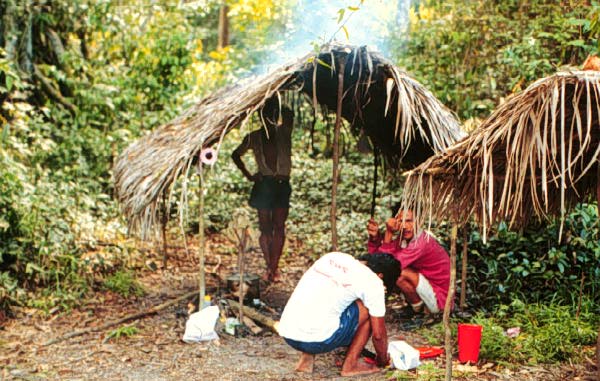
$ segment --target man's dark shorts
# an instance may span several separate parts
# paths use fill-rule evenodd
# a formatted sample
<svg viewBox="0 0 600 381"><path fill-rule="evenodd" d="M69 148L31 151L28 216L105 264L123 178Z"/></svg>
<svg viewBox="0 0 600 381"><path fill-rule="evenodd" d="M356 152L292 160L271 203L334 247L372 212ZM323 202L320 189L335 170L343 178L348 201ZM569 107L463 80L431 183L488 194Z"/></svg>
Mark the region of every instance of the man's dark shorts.
<svg viewBox="0 0 600 381"><path fill-rule="evenodd" d="M354 338L358 326L359 316L359 309L357 303L354 302L346 308L340 317L340 326L332 335L332 336L322 342L302 342L286 338L284 338L287 343L296 350L306 353L313 354L327 353L339 347L349 346Z"/></svg>
<svg viewBox="0 0 600 381"><path fill-rule="evenodd" d="M252 188L249 205L257 209L266 209L289 208L289 203L291 192L291 187L288 179L277 179L271 176L264 176L261 181L255 182Z"/></svg>

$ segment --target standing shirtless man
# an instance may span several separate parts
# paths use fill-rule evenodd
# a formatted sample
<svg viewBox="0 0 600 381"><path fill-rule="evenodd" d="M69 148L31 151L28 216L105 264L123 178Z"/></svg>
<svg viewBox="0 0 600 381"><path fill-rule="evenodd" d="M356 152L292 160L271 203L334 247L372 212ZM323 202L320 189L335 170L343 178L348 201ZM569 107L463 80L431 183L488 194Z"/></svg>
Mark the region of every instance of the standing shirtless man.
<svg viewBox="0 0 600 381"><path fill-rule="evenodd" d="M261 233L259 241L267 266L267 271L262 279L275 282L281 281L278 266L285 240L285 222L288 215L291 190L289 179L291 168L291 136L293 124L293 113L289 108L280 106L278 97L274 96L268 100L260 111L260 118L264 125L260 130L256 130L245 136L241 144L232 153L232 160L248 180L254 183L248 203L258 211L259 228ZM250 173L241 158L248 150L252 150L258 171L254 174Z"/></svg>

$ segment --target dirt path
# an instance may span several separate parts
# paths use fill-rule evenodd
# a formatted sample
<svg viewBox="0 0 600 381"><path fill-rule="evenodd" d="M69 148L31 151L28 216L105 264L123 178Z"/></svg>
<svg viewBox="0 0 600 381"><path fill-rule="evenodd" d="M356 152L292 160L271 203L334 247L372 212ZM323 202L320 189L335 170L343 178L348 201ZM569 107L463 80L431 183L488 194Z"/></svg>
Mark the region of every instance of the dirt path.
<svg viewBox="0 0 600 381"><path fill-rule="evenodd" d="M187 307L185 303L166 309L161 313L128 323L139 330L135 335L106 341L107 332L93 333L49 346L41 346L44 341L77 329L92 327L159 304L196 288L197 266L193 258L189 258L179 249L169 261L167 269L141 272L140 279L147 291L145 297L126 299L109 292L98 292L71 311L43 318L34 310L21 309L0 331L0 375L2 379L43 380L298 380L339 379L339 364L344 356L341 351L317 357L314 373L310 375L294 373L292 369L298 354L277 335L265 331L257 336L233 337L219 331L220 340L201 344L187 344L180 341L184 331ZM591 373L587 373L583 366L537 367L521 367L515 370L490 366L486 368L463 367L457 378L467 380L586 380ZM311 262L311 258L287 256L283 260L283 282L271 286L261 283L261 299L273 309L272 318L277 318L298 279ZM402 379L407 380L432 380L443 379L443 359L425 361L416 373L387 371L357 379L368 380ZM222 279L233 272L236 258L226 252L218 253L219 242L211 242L216 253L207 262L207 268L215 270ZM415 346L428 344L417 335L399 331L392 312L386 319L390 338L403 338ZM263 266L258 251L248 255L247 267L249 272L260 274ZM208 278L216 299L222 291L216 291L214 278ZM160 258L149 258L158 264Z"/></svg>

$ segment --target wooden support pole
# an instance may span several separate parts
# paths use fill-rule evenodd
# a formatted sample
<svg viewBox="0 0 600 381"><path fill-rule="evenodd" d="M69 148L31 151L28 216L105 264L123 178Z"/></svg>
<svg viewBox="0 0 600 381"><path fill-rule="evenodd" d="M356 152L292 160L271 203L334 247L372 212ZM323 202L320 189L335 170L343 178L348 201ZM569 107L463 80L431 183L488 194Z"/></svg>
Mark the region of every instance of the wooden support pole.
<svg viewBox="0 0 600 381"><path fill-rule="evenodd" d="M600 159L596 164L597 169L596 170L596 202L597 202L596 206L598 209L598 218L600 218ZM596 378L600 381L600 327L598 330L598 340L596 343L596 371L597 373Z"/></svg>
<svg viewBox="0 0 600 381"><path fill-rule="evenodd" d="M338 75L338 86L336 115L333 145L333 167L332 184L331 207L330 213L332 237L332 251L336 251L338 246L337 225L336 221L337 203L337 189L339 174L339 138L342 120L343 90L344 92L344 74L345 70L346 56L342 56L339 60Z"/></svg>
<svg viewBox="0 0 600 381"><path fill-rule="evenodd" d="M244 256L247 236L248 234L248 227L243 227L243 228L239 244L238 251L239 252L238 257L239 284L239 298L238 296L239 304L239 320L243 325L244 317L243 300L245 295L244 286Z"/></svg>
<svg viewBox="0 0 600 381"><path fill-rule="evenodd" d="M450 325L450 312L452 308L452 304L455 294L456 270L456 257L457 235L458 225L456 213L454 213L454 219L451 234L450 271L450 282L446 301L443 314L443 323L445 335L446 370L445 379L446 381L450 381L452 378L452 357L453 349Z"/></svg>
<svg viewBox="0 0 600 381"><path fill-rule="evenodd" d="M168 198L166 194L166 189L163 194L161 213L162 211L161 222L161 237L163 245L162 252L163 250L163 268L166 269L168 260L168 252L167 235L166 231L168 222L168 209L167 202Z"/></svg>
<svg viewBox="0 0 600 381"><path fill-rule="evenodd" d="M462 264L461 273L461 284L460 303L460 307L461 311L464 311L466 307L466 300L467 278L468 252L468 228L466 223L463 227L463 233L462 237L463 241L462 251L461 266Z"/></svg>
<svg viewBox="0 0 600 381"><path fill-rule="evenodd" d="M204 186L203 171L203 164L199 162L199 189L198 193L199 201L199 235L198 242L199 264L199 305L198 310L202 309L206 291L205 286L205 272L204 268L205 260L204 215L204 194L203 190Z"/></svg>

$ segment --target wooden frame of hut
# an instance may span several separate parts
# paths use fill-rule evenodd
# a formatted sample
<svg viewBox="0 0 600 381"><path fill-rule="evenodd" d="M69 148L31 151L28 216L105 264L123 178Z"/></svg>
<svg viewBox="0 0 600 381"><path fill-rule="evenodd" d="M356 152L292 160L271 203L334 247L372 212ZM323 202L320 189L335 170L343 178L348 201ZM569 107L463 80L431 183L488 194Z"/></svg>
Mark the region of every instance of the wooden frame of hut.
<svg viewBox="0 0 600 381"><path fill-rule="evenodd" d="M480 225L485 237L491 227L501 221L507 221L512 228L525 225L533 218L544 219L555 214L563 219L568 209L576 203L596 199L600 202L600 71L566 71L538 80L522 92L510 97L469 136L443 153L432 157L418 167L407 173L402 205L415 211L416 219L422 224L428 221L448 219L453 223L451 238L451 282L444 317L446 344L446 380L451 379L452 363L452 350L449 326L450 302L454 296L456 273L456 239L458 227L465 224L472 218ZM463 274L462 293L465 289L466 262L463 262ZM600 362L600 336L598 355Z"/></svg>

